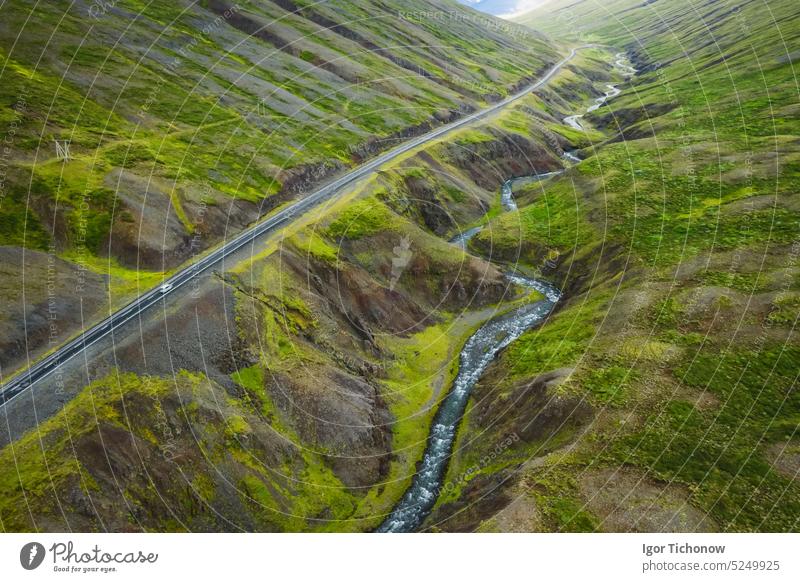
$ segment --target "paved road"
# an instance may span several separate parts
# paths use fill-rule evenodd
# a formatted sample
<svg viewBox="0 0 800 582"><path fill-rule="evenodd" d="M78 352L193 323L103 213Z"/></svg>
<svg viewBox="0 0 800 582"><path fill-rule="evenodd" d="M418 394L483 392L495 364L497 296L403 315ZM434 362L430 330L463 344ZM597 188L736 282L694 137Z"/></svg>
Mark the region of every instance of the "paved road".
<svg viewBox="0 0 800 582"><path fill-rule="evenodd" d="M303 199L253 225L237 236L178 272L160 286L143 294L126 306L122 308L15 377L0 388L0 408L14 399L35 383L51 374L63 364L132 319L159 302L211 267L257 238L289 222L297 215L301 214L338 193L345 187L366 176L393 159L418 146L493 113L520 99L548 82L579 50L594 45L587 45L572 49L569 55L557 64L535 83L522 91L484 109L408 141L334 180Z"/></svg>

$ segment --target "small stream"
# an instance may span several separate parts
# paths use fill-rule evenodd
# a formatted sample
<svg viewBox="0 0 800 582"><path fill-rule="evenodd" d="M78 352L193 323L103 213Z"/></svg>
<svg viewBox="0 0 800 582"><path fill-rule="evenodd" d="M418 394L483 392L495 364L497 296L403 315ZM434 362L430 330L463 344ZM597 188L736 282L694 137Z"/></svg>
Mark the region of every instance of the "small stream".
<svg viewBox="0 0 800 582"><path fill-rule="evenodd" d="M620 71L623 76L629 77L634 75L637 73L637 69L628 64L627 56L624 52L620 52L615 55L616 60L614 64Z"/></svg>
<svg viewBox="0 0 800 582"><path fill-rule="evenodd" d="M513 197L513 185L518 182L525 182L529 183L542 181L551 177L562 174L565 170L562 169L550 172L519 177L511 178L505 181L501 187L501 205L504 210L509 211L517 211L517 205ZM449 241L463 250L466 250L468 242L482 230L483 226L477 226L464 231ZM573 152L565 151L562 156L571 163L581 163L581 159Z"/></svg>
<svg viewBox="0 0 800 582"><path fill-rule="evenodd" d="M548 282L510 273L505 276L511 283L540 292L544 298L487 321L468 339L460 354L459 370L452 388L439 407L435 415L422 462L408 489L389 516L376 531L380 532L412 532L419 528L434 506L439 495L458 427L464 413L472 389L498 352L520 337L524 332L543 321L552 310L560 296L560 291ZM539 181L564 172L560 171L509 179L501 186L501 200L503 208L508 211L517 210L512 191L514 182L521 180L530 181ZM468 241L478 233L482 227L474 227L451 239L451 243L465 249Z"/></svg>
<svg viewBox="0 0 800 582"><path fill-rule="evenodd" d="M450 242L455 245L459 247L463 250L466 250L467 243L476 235L482 230L482 226L478 226L469 229L463 232L451 240Z"/></svg>
<svg viewBox="0 0 800 582"><path fill-rule="evenodd" d="M527 176L518 177L509 179L504 182L501 187L501 204L504 210L509 211L516 211L518 208L513 196L513 185L517 182L521 182L530 183L542 181L554 176L562 174L565 170L561 169L555 171ZM564 157L570 159L565 151ZM579 161L581 159L575 158Z"/></svg>
<svg viewBox="0 0 800 582"><path fill-rule="evenodd" d="M583 125L578 121L586 114L595 111L605 104L608 100L619 95L621 92L617 85L607 83L604 95L594 99L594 104L590 105L584 114L578 114L569 116L564 118L563 122L571 128L581 131L585 130ZM638 71L627 63L625 53L616 53L615 58L614 65L623 76L628 77L633 75Z"/></svg>

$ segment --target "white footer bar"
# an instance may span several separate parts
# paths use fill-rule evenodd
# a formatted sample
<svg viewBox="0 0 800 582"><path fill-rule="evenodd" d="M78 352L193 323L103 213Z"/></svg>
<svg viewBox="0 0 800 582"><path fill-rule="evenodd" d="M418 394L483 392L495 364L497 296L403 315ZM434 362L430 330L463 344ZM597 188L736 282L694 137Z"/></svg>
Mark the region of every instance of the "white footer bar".
<svg viewBox="0 0 800 582"><path fill-rule="evenodd" d="M590 581L661 580L800 580L800 534L425 534L399 535L337 534L0 534L0 571L2 580L165 580L303 580L332 582L462 580Z"/></svg>

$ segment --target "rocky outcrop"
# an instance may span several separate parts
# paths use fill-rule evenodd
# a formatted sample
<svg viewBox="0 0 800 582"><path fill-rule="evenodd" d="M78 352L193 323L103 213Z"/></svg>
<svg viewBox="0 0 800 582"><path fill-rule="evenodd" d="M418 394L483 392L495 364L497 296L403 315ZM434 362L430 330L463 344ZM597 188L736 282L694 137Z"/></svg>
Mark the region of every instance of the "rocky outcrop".
<svg viewBox="0 0 800 582"><path fill-rule="evenodd" d="M474 143L464 144L456 141L443 147L445 159L450 163L466 172L470 179L480 187L489 190L496 190L507 178L551 171L561 168L561 162L544 146L531 139L518 134L492 131L495 139L485 140Z"/></svg>
<svg viewBox="0 0 800 582"><path fill-rule="evenodd" d="M85 325L99 316L102 312L106 296L107 278L57 257L55 252L44 252L11 247L0 246L0 298L2 298L3 314L0 318L0 368L6 376L20 364L69 338L73 329ZM24 293L19 292L24 286Z"/></svg>
<svg viewBox="0 0 800 582"><path fill-rule="evenodd" d="M6 526L22 532L33 529L63 530L67 523L69 528L84 531L103 529L111 531L223 531L232 528L274 530L279 528L267 510L253 511L246 498L237 491L236 483L252 473L242 458L219 452L234 448L259 458L259 463L279 473L283 465L302 462L296 448L278 435L252 413L219 397L218 388L212 383L192 380L189 376L176 376L169 390L160 380L152 380L149 388L127 375L110 377L108 385L97 385L93 394L97 408L92 412L87 400L77 402L66 411L72 421L68 451L62 448L68 429L62 421L56 420L41 428L52 446L49 452L52 472L48 479L58 487L48 487L34 500L28 497L36 508L34 522L5 510L3 517ZM34 471L22 477L29 486L37 477ZM90 415L93 427L90 431L80 419ZM121 398L117 382L121 382L129 388ZM209 470L208 454L214 455L215 470ZM19 489L3 492L10 497L19 494ZM28 453L27 444L24 440L20 446Z"/></svg>
<svg viewBox="0 0 800 582"><path fill-rule="evenodd" d="M465 102L460 104L455 108L435 112L429 120L402 129L380 138L372 137L363 142L353 145L350 150L354 163L361 163L383 151L391 148L408 139L427 133L439 125L451 123L466 115L470 114L476 110L474 106Z"/></svg>
<svg viewBox="0 0 800 582"><path fill-rule="evenodd" d="M335 473L347 487L365 490L377 484L386 476L391 448L391 416L378 390L363 379L330 367L314 368L299 370L294 374L275 373L268 379L266 389L283 417L297 433L302 441L324 452L325 458Z"/></svg>
<svg viewBox="0 0 800 582"><path fill-rule="evenodd" d="M288 194L292 195L300 193L310 193L314 186L319 184L325 180L340 172L345 168L341 162L335 161L315 163L297 166L283 171L278 178L282 185L278 200L282 194L284 198Z"/></svg>
<svg viewBox="0 0 800 582"><path fill-rule="evenodd" d="M102 243L101 252L111 255L126 267L162 271L171 269L185 261L191 254L191 238L186 226L181 221L173 205L168 192L160 188L155 182L121 169L110 173L105 182L114 188L119 206L115 213L108 237Z"/></svg>
<svg viewBox="0 0 800 582"><path fill-rule="evenodd" d="M631 108L616 108L604 114L602 109L598 110L599 114L595 114L594 120L597 126L614 135L609 142L629 141L640 139L653 138L664 126L665 121L659 118L678 107L678 103L672 102L646 104Z"/></svg>

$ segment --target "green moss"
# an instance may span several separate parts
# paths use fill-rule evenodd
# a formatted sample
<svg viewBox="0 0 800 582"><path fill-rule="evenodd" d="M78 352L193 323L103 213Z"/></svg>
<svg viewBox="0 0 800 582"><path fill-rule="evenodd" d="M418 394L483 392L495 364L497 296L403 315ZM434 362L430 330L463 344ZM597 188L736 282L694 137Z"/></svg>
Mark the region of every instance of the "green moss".
<svg viewBox="0 0 800 582"><path fill-rule="evenodd" d="M202 473L197 473L192 481L192 488L201 499L207 502L212 502L216 497L216 487L214 482L211 477Z"/></svg>
<svg viewBox="0 0 800 582"><path fill-rule="evenodd" d="M682 310L677 300L672 295L662 300L652 307L650 317L651 321L656 325L662 327L673 327L680 321Z"/></svg>
<svg viewBox="0 0 800 582"><path fill-rule="evenodd" d="M98 257L87 252L81 252L77 250L70 250L59 255L60 257L77 263L87 270L109 277L109 297L111 306L120 306L131 298L161 283L163 279L169 276L170 272L153 272L140 269L129 269L120 265L113 257Z"/></svg>
<svg viewBox="0 0 800 582"><path fill-rule="evenodd" d="M226 437L230 439L237 439L250 433L251 432L251 428L247 421L240 415L234 415L226 418Z"/></svg>
<svg viewBox="0 0 800 582"><path fill-rule="evenodd" d="M685 385L699 391L710 391L720 403L715 410L699 410L690 401L668 400L649 416L643 430L623 439L614 446L614 456L620 461L641 466L663 481L685 483L693 492L692 501L710 513L721 529L728 531L793 531L800 508L800 489L797 484L775 472L764 456L764 446L768 443L785 441L794 434L800 420L800 395L793 389L800 353L797 347L772 346L760 351L739 351L720 354L714 347L688 354L675 370L675 377Z"/></svg>
<svg viewBox="0 0 800 582"><path fill-rule="evenodd" d="M384 382L385 387L382 391L395 420L392 426L392 444L393 458L384 486L371 489L360 503L355 516L364 520L358 527L376 527L381 520L380 516L388 512L410 483L413 467L423 454L430 424L438 405L438 400L432 400L438 387L442 388L440 398L451 385L457 371L458 348L474 330L474 326L455 325L451 322L431 326L422 331L407 338L393 337L384 340L383 347L387 352L394 354L394 359L387 371L388 378Z"/></svg>
<svg viewBox="0 0 800 582"><path fill-rule="evenodd" d="M561 180L546 189L542 194L542 185L537 183L526 186L514 194L517 199L534 196L534 201L518 211L502 213L488 224L473 240L474 247L485 249L493 249L503 254L514 253L519 249L524 255L527 248L532 244L540 248L546 247L564 253L588 243L594 238L594 231L587 221L586 211L576 193L570 181Z"/></svg>
<svg viewBox="0 0 800 582"><path fill-rule="evenodd" d="M550 465L535 469L526 475L526 480L532 487L530 494L536 502L537 508L541 511L549 529L556 531L577 532L591 532L599 529L599 524L595 517L588 511L579 494L577 481L571 472L575 467L571 462L570 458L562 456L558 464Z"/></svg>
<svg viewBox="0 0 800 582"><path fill-rule="evenodd" d="M597 522L591 514L584 510L582 502L568 498L539 496L537 506L542 510L543 514L553 522L551 527L557 531L580 532L595 532L598 528Z"/></svg>
<svg viewBox="0 0 800 582"><path fill-rule="evenodd" d="M335 238L359 239L382 232L397 230L399 219L392 211L381 202L374 198L368 198L354 203L339 214L336 218L328 227L327 231L329 235Z"/></svg>
<svg viewBox="0 0 800 582"><path fill-rule="evenodd" d="M635 370L618 366L610 366L590 371L580 382L583 388L589 391L595 400L599 403L605 405L622 406L628 402L628 391L630 383L637 374Z"/></svg>
<svg viewBox="0 0 800 582"><path fill-rule="evenodd" d="M762 291L765 277L759 273L745 273L730 271L705 271L696 277L697 282L707 286L717 286L726 287L747 293L757 292Z"/></svg>
<svg viewBox="0 0 800 582"><path fill-rule="evenodd" d="M59 511L55 495L59 488L74 481L85 491L97 488L89 473L90 468L83 467L73 451L73 443L83 435L95 430L99 424L109 423L124 428L129 427L119 409L120 400L139 395L154 403L172 388L169 380L113 372L107 376L90 384L65 406L62 412L52 417L24 435L12 445L0 450L0 489L4 493L0 500L0 520L7 531L29 531L33 529L29 508L33 508L35 517L56 516ZM142 431L141 437L149 441L153 438L152 432ZM180 374L179 379L190 378Z"/></svg>
<svg viewBox="0 0 800 582"><path fill-rule="evenodd" d="M257 506L259 511L265 512L269 520L275 519L280 513L279 507L276 503L271 492L263 481L258 477L254 475L246 475L240 482L241 491L249 500Z"/></svg>
<svg viewBox="0 0 800 582"><path fill-rule="evenodd" d="M263 391L264 387L264 371L262 367L256 365L250 367L241 369L238 371L231 374L231 378L237 383L251 391Z"/></svg>
<svg viewBox="0 0 800 582"><path fill-rule="evenodd" d="M321 529L337 530L342 528L341 521L348 519L354 512L356 505L355 496L333 473L326 463L327 457L308 448L297 449L294 461L279 473L271 470L255 459L250 451L240 448L238 439L235 443L228 442L229 452L251 471L240 482L240 493L253 508L260 521L269 527L285 531L301 531ZM259 395L262 404L262 409L272 428L290 443L302 443L301 439L282 419L264 388L253 383L251 377L248 388ZM315 518L323 514L327 517L319 521ZM249 371L247 375L257 375Z"/></svg>
<svg viewBox="0 0 800 582"><path fill-rule="evenodd" d="M20 187L11 186L0 204L0 245L7 246L22 246L33 249L44 250L49 246L50 237L44 228L37 215L33 212L29 203L27 191Z"/></svg>
<svg viewBox="0 0 800 582"><path fill-rule="evenodd" d="M156 156L147 143L142 143L130 142L128 143L116 143L105 149L104 154L105 160L115 166L125 168L131 168L140 163L147 162L151 163L155 162Z"/></svg>
<svg viewBox="0 0 800 582"><path fill-rule="evenodd" d="M547 129L562 136L577 149L590 148L593 144L602 139L602 134L591 128L587 128L586 131L577 130L563 124L548 124Z"/></svg>
<svg viewBox="0 0 800 582"><path fill-rule="evenodd" d="M602 307L607 299L605 295L598 293L585 301L579 302L575 305L564 309L551 316L544 326L527 332L508 347L501 357L504 366L509 368L514 377L532 377L546 371L561 367L574 365L587 348L595 333L596 326L603 319Z"/></svg>
<svg viewBox="0 0 800 582"><path fill-rule="evenodd" d="M495 137L487 132L475 129L465 130L461 131L456 135L455 144L460 147L468 148L477 144L489 143L495 141Z"/></svg>
<svg viewBox="0 0 800 582"><path fill-rule="evenodd" d="M800 294L796 293L785 293L776 298L774 305L768 316L768 322L780 325L790 325L796 323L800 309Z"/></svg>
<svg viewBox="0 0 800 582"><path fill-rule="evenodd" d="M301 254L330 265L336 265L338 258L338 250L326 240L322 235L315 231L311 231L307 236L299 235L292 238L291 243Z"/></svg>

